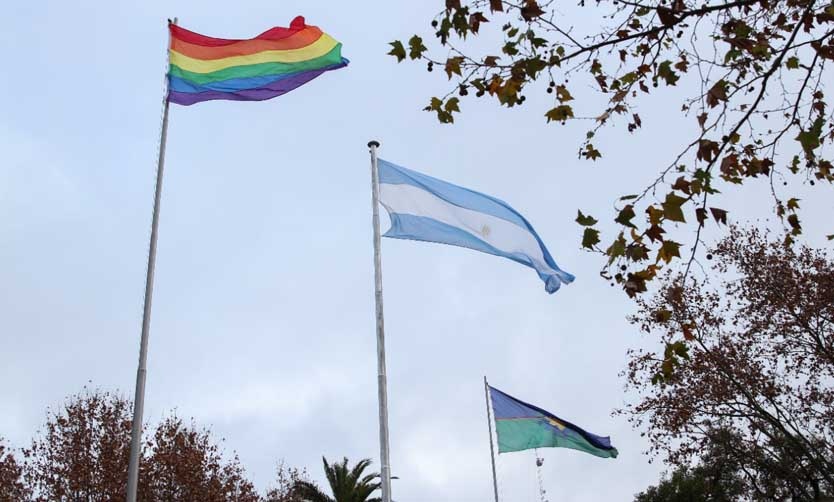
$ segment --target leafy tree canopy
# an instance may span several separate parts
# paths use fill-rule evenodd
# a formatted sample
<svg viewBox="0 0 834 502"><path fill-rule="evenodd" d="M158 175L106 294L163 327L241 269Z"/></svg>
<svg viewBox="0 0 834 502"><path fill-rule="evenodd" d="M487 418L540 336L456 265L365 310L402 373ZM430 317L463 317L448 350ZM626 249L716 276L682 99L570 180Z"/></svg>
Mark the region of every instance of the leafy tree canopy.
<svg viewBox="0 0 834 502"><path fill-rule="evenodd" d="M665 347L631 351L625 378L637 397L621 412L648 437L652 452L676 467L687 467L710 451L742 475L746 498L757 500L820 500L824 494L834 494L834 350L834 259L824 252L803 246L790 246L759 231L733 228L727 238L714 247L713 278L683 282L682 276L667 278L656 295L639 301L639 313L631 320L646 333L658 336Z"/></svg>
<svg viewBox="0 0 834 502"><path fill-rule="evenodd" d="M632 298L644 292L662 268L681 262L689 273L706 225L726 225L728 211L719 206L718 193L730 194L740 185L761 177L771 182L774 211L787 227L789 241L802 232L799 198L792 191L798 183L829 185L834 179L830 146L834 138L834 122L826 95L826 84L833 81L828 62L834 59L834 4L829 0L599 0L572 6L550 0L445 0L444 8L431 21L435 45L417 35L392 42L389 54L400 60L424 61L429 72L439 68L451 86L447 95L431 98L425 109L450 124L463 109L464 99L491 99L508 108L525 104L525 93L543 89L554 98L551 107L539 111L548 123L588 125L585 139L578 148L579 157L593 161L604 155L605 129L624 129L628 134L637 132L644 123L638 110L666 87L677 94L683 115L692 120L694 135L680 138L680 155L657 168L657 178L648 186L634 187L617 201L611 219L620 230L604 239L594 217L580 212L576 221L584 227L580 245L605 256L604 276L620 285ZM580 97L577 88L595 88L599 96ZM671 232L678 227L692 232Z"/></svg>

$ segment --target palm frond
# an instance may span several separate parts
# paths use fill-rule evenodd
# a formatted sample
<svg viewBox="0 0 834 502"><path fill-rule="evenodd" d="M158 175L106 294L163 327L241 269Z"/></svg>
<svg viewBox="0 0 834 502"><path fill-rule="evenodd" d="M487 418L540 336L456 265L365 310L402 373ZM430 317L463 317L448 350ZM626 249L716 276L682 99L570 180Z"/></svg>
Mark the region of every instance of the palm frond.
<svg viewBox="0 0 834 502"><path fill-rule="evenodd" d="M293 487L293 493L301 498L306 502L336 502L334 499L325 494L318 486L311 482L300 480L295 483Z"/></svg>

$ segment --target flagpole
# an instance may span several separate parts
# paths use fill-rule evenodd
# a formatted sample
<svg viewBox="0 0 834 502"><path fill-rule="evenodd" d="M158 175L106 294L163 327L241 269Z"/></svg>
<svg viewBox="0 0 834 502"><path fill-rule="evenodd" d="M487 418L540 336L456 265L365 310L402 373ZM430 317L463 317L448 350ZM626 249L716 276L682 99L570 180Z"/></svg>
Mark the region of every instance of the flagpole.
<svg viewBox="0 0 834 502"><path fill-rule="evenodd" d="M490 407L489 388L486 376L484 376L485 395L487 416L490 447L493 482L495 502L499 502L498 493L495 456L492 429L492 419L490 413Z"/></svg>
<svg viewBox="0 0 834 502"><path fill-rule="evenodd" d="M169 109L167 67L163 97L163 115L158 154L157 170L151 232L148 257L145 293L138 368L137 373L132 425L126 500L128 502L136 502L141 446L145 385L147 373L147 356L156 258L161 197L168 126ZM172 24L178 24L175 17ZM169 49L170 47L170 29L169 31Z"/></svg>
<svg viewBox="0 0 834 502"><path fill-rule="evenodd" d="M383 307L381 257L381 240L379 220L379 187L377 153L377 149L380 145L379 141L373 140L367 144L370 150L372 179L372 202L374 253L375 292L376 334L377 338L378 391L379 413L379 427L380 445L382 502L391 502L391 481L389 447L388 412L387 399L387 383L385 351Z"/></svg>

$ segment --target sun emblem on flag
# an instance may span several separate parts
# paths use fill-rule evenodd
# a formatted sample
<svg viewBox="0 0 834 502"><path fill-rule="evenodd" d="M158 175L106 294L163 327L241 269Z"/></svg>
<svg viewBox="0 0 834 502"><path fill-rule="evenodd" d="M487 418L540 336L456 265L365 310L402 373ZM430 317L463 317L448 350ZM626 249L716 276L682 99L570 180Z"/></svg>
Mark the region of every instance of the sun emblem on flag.
<svg viewBox="0 0 834 502"><path fill-rule="evenodd" d="M546 419L549 424L557 428L561 431L564 431L566 427L565 426L565 425L558 421L552 418L548 417Z"/></svg>
<svg viewBox="0 0 834 502"><path fill-rule="evenodd" d="M481 235L486 238L489 237L490 233L491 233L491 229L488 225L484 224L481 229L480 231Z"/></svg>

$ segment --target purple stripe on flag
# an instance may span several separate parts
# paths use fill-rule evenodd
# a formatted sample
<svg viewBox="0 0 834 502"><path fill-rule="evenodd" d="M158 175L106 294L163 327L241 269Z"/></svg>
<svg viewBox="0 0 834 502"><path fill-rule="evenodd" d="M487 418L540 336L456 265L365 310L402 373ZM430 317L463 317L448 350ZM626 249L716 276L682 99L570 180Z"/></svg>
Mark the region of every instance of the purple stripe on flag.
<svg viewBox="0 0 834 502"><path fill-rule="evenodd" d="M168 102L186 106L205 101L216 100L251 101L262 101L282 95L307 83L333 67L299 73L289 78L279 80L258 88L242 90L233 92L213 91L194 93L186 93L174 91L169 91Z"/></svg>

